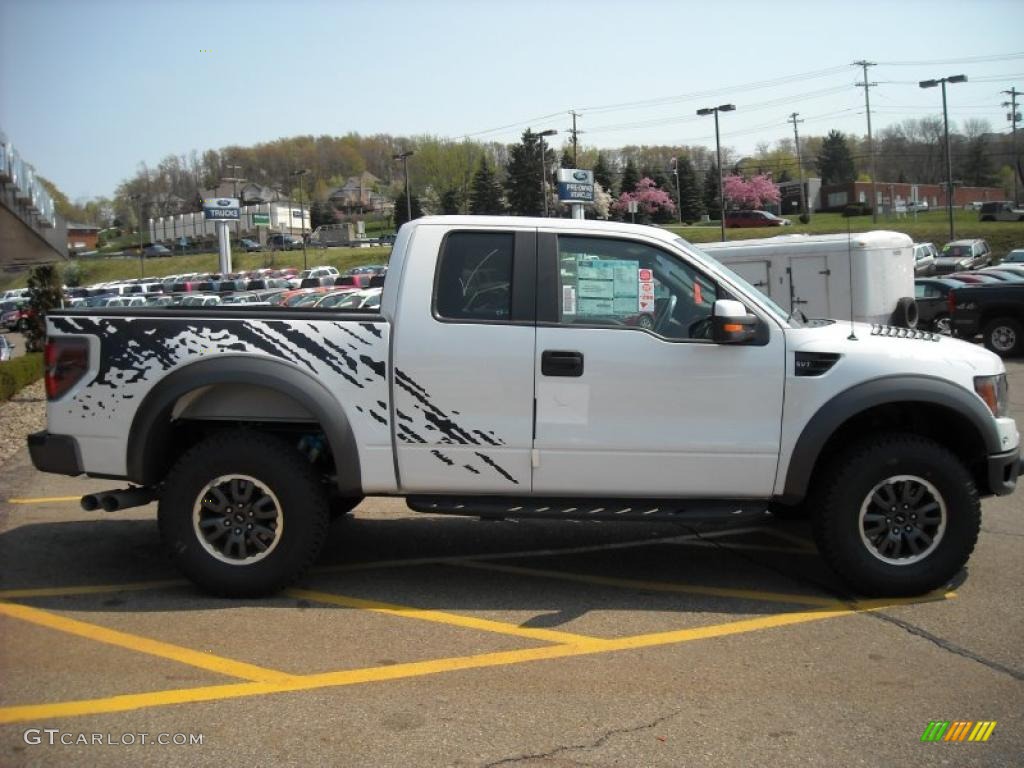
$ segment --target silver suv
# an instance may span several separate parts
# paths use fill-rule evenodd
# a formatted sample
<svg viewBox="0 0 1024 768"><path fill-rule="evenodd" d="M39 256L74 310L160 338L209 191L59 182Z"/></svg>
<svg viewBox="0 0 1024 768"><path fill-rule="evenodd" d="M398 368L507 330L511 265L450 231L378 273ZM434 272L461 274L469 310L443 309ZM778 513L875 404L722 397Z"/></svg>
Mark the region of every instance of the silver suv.
<svg viewBox="0 0 1024 768"><path fill-rule="evenodd" d="M935 260L936 273L943 274L981 268L991 264L991 250L987 242L982 239L965 239L950 242L943 246L940 257Z"/></svg>

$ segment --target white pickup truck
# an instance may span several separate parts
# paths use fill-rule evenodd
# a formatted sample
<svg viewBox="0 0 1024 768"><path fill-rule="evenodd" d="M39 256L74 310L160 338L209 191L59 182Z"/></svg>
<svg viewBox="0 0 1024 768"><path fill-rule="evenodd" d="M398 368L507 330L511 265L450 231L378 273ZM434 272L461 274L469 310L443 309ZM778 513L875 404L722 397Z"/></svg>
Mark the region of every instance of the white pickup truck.
<svg viewBox="0 0 1024 768"><path fill-rule="evenodd" d="M84 508L114 510L159 500L158 526L172 560L202 588L235 597L269 593L297 579L317 557L332 513L345 513L367 496L403 496L414 510L486 517L702 521L801 511L810 515L821 554L858 593L913 595L941 586L959 572L975 545L980 523L980 496L1012 493L1020 468L1018 430L1008 414L1006 375L1000 358L966 342L913 330L788 317L770 299L686 241L660 229L625 224L527 218L431 217L403 226L396 240L379 312L233 306L54 311L47 319L48 430L28 438L33 462L42 471L131 481L134 487L83 496Z"/></svg>

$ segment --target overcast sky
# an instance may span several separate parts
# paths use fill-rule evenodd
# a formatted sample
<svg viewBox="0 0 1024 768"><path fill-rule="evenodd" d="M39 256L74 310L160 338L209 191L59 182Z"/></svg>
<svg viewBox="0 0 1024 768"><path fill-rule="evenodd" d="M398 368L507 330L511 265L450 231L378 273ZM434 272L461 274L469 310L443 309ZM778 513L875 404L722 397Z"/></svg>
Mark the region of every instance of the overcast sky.
<svg viewBox="0 0 1024 768"><path fill-rule="evenodd" d="M793 136L787 115L800 112L803 133L866 132L862 89L853 86L860 72L849 63L863 58L880 63L870 71L874 128L909 118L941 113L940 91L918 89L917 80L965 73L971 82L949 87L950 119L987 118L998 131L1008 130L1001 89L1024 86L1024 5L1021 0L749 2L579 1L352 1L0 0L0 128L24 157L72 198L108 194L143 161L153 165L166 155L303 134L387 133L422 134L514 141L525 127L567 129L570 109L578 110L583 143L606 148L628 144L714 144L713 121L693 115L698 107L734 102L738 111L722 116L722 143L745 153L761 142Z"/></svg>

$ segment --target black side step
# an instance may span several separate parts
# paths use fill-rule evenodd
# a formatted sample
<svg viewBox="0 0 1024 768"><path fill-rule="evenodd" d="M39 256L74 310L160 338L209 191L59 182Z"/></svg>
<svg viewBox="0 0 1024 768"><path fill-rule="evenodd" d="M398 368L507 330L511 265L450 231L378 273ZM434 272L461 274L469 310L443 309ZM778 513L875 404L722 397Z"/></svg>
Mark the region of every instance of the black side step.
<svg viewBox="0 0 1024 768"><path fill-rule="evenodd" d="M487 519L547 519L625 521L672 521L684 523L718 521L733 521L745 523L768 518L768 502L747 500L678 500L656 499L580 499L484 496L462 497L434 496L410 496L406 499L409 507L415 511L426 513L474 516Z"/></svg>

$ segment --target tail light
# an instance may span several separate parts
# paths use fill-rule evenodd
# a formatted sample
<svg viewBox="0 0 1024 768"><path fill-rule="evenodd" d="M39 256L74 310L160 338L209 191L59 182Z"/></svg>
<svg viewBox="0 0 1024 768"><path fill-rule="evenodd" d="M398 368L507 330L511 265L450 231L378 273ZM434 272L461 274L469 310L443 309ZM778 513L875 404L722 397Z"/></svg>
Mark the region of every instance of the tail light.
<svg viewBox="0 0 1024 768"><path fill-rule="evenodd" d="M59 399L85 375L89 367L89 344L87 339L73 336L52 337L47 341L44 354L45 370L45 389L49 400Z"/></svg>
<svg viewBox="0 0 1024 768"><path fill-rule="evenodd" d="M956 308L956 296L954 290L950 290L947 296L947 307L949 315L952 316Z"/></svg>

